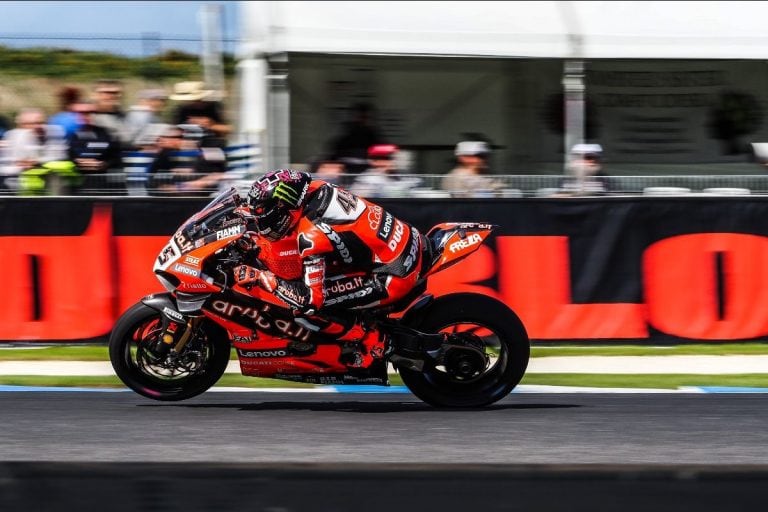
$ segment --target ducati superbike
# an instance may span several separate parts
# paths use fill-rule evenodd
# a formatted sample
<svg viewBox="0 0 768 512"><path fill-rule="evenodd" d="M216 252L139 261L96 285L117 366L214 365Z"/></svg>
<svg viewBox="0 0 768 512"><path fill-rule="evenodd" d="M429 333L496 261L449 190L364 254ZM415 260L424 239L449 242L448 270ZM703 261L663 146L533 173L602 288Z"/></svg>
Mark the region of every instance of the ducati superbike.
<svg viewBox="0 0 768 512"><path fill-rule="evenodd" d="M327 307L318 314L367 335L357 342L341 341L320 331L314 318L297 315L283 300L258 287L245 293L235 281L232 270L243 263L272 271L279 276L288 276L302 267L295 248L268 243L250 230L243 200L234 187L224 192L186 221L173 235L156 258L153 272L168 292L148 295L127 310L118 320L109 338L109 353L114 370L125 385L144 397L164 401L177 401L197 396L212 387L225 373L234 347L242 375L320 384L389 385L390 371L398 372L407 388L422 401L438 407L480 407L507 397L523 377L529 360L529 340L521 320L507 305L489 296L473 293L454 293L436 297L426 293L427 278L471 255L491 233L495 226L479 223L440 223L419 237L423 260L419 281L406 297L394 304L357 309L333 308L344 294L367 294L362 277L329 278Z"/></svg>

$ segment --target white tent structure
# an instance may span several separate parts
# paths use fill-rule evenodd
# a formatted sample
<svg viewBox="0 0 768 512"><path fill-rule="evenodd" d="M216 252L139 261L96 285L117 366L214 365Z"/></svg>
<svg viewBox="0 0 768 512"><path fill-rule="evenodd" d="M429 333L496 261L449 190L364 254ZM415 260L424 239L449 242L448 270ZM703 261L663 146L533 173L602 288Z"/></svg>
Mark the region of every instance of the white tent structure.
<svg viewBox="0 0 768 512"><path fill-rule="evenodd" d="M564 59L563 80L568 99L566 145L578 142L583 138L582 99L582 61L597 59L733 59L768 60L768 34L764 28L768 17L768 2L715 1L530 1L388 1L360 2L330 1L246 1L241 3L243 43L239 53L242 91L241 132L247 136L270 140L270 147L275 147L277 136L269 126L270 112L278 107L268 93L270 82L279 79L268 61L276 56L293 53L416 56L460 56L478 58L523 58Z"/></svg>

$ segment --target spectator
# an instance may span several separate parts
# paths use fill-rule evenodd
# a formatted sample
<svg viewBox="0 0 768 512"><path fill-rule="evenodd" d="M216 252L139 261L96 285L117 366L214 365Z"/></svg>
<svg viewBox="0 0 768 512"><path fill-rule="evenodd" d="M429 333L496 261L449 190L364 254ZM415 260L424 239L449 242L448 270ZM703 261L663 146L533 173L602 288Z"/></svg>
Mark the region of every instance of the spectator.
<svg viewBox="0 0 768 512"><path fill-rule="evenodd" d="M154 129L153 125L156 125L162 122L161 115L166 103L168 96L163 90L157 89L141 90L137 97L137 103L129 108L129 110L125 117L124 128L125 128L124 139L130 147L136 148L142 145L152 136Z"/></svg>
<svg viewBox="0 0 768 512"><path fill-rule="evenodd" d="M60 126L47 124L42 110L35 108L25 108L20 111L16 118L17 127L6 132L3 138L4 152L1 173L3 177L3 183L2 188L11 189L10 182L6 178L19 175L25 171L39 167L47 163L66 160L67 156L67 145L63 130ZM37 183L40 190L45 187L45 183L38 178ZM40 174L48 174L44 170L38 169Z"/></svg>
<svg viewBox="0 0 768 512"><path fill-rule="evenodd" d="M4 115L0 114L0 137L3 137L7 131L11 128L11 125L7 118Z"/></svg>
<svg viewBox="0 0 768 512"><path fill-rule="evenodd" d="M354 175L364 171L368 168L367 152L369 148L383 141L380 133L374 122L374 107L368 103L357 103L351 107L351 119L345 123L343 131L331 144L331 152L338 156L339 160L345 164L348 171Z"/></svg>
<svg viewBox="0 0 768 512"><path fill-rule="evenodd" d="M344 164L333 157L321 158L313 162L310 167L310 172L313 176L314 179L319 179L331 184L342 185L342 181L345 173L345 168Z"/></svg>
<svg viewBox="0 0 768 512"><path fill-rule="evenodd" d="M607 175L602 171L602 147L598 144L576 144L571 150L569 158L568 170L570 174L562 181L558 195L595 195L604 194L610 191Z"/></svg>
<svg viewBox="0 0 768 512"><path fill-rule="evenodd" d="M76 131L69 139L69 155L71 160L75 162L78 170L83 174L99 174L108 172L112 170L121 170L121 147L119 141L112 137L110 133L106 128L94 124L93 118L96 111L95 106L92 102L84 101L73 105L73 111L79 115L79 125Z"/></svg>
<svg viewBox="0 0 768 512"><path fill-rule="evenodd" d="M123 86L119 80L107 79L102 79L96 82L94 89L94 97L95 111L92 117L92 121L94 125L99 126L108 130L112 139L116 140L123 144L128 142L125 138L125 114L122 109Z"/></svg>
<svg viewBox="0 0 768 512"><path fill-rule="evenodd" d="M78 114L72 111L72 106L81 101L82 93L79 88L69 86L65 86L60 89L57 94L60 111L49 118L49 124L59 126L64 130L64 134L66 138L71 137L78 127L79 122L79 118Z"/></svg>
<svg viewBox="0 0 768 512"><path fill-rule="evenodd" d="M173 93L168 99L179 102L173 116L173 122L178 125L187 124L194 124L220 137L226 137L231 131L231 126L225 122L221 103L212 99L214 91L205 89L204 82L182 82L175 84Z"/></svg>
<svg viewBox="0 0 768 512"><path fill-rule="evenodd" d="M406 194L407 189L415 185L416 181L403 179L397 173L395 159L399 150L398 146L391 144L377 144L370 147L367 152L370 168L357 177L349 188L350 192L365 198L402 196Z"/></svg>
<svg viewBox="0 0 768 512"><path fill-rule="evenodd" d="M490 172L488 164L488 160L490 153L490 148L486 141L473 140L475 141L462 141L457 144L454 153L458 164L443 179L441 188L449 192L452 197L485 197L497 195L502 187L502 183L490 177Z"/></svg>
<svg viewBox="0 0 768 512"><path fill-rule="evenodd" d="M219 181L223 178L226 167L226 161L223 157L223 152L218 156L214 150L218 148L199 148L196 139L191 137L181 126L169 125L160 135L157 141L158 151L149 169L151 176L150 188L155 190L155 195L186 195L205 196L216 190Z"/></svg>

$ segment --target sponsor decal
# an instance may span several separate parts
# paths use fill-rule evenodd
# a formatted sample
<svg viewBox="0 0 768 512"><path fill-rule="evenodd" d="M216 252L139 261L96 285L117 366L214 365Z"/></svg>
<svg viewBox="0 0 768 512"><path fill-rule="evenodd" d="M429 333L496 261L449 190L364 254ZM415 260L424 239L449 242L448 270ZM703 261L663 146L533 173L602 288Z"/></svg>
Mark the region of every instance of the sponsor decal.
<svg viewBox="0 0 768 512"><path fill-rule="evenodd" d="M167 307L164 307L162 311L165 315L171 318L180 322L184 322L184 320L185 320L183 315Z"/></svg>
<svg viewBox="0 0 768 512"><path fill-rule="evenodd" d="M263 331L274 333L275 330L279 331L282 335L291 338L306 341L310 335L310 331L293 322L279 319L274 319L274 323L268 316L261 315L269 312L270 306L266 305L260 310L235 304L222 300L217 300L212 303L213 309L220 314L228 318L234 319L240 316L243 316L253 321L257 328Z"/></svg>
<svg viewBox="0 0 768 512"><path fill-rule="evenodd" d="M392 239L388 241L388 246L391 251L395 251L402 240L402 236L404 232L404 226L400 221L396 221L394 229L392 235Z"/></svg>
<svg viewBox="0 0 768 512"><path fill-rule="evenodd" d="M482 241L482 237L478 234L473 234L468 237L450 244L449 249L452 253L462 250L466 248L477 244Z"/></svg>
<svg viewBox="0 0 768 512"><path fill-rule="evenodd" d="M455 225L459 229L491 229L494 227L490 224L472 223L459 223Z"/></svg>
<svg viewBox="0 0 768 512"><path fill-rule="evenodd" d="M383 210L380 206L371 206L368 208L368 212L367 219L368 217L369 226L372 231L377 231L381 223L382 218Z"/></svg>
<svg viewBox="0 0 768 512"><path fill-rule="evenodd" d="M172 267L173 271L186 275L190 276L195 277L199 276L199 271L190 267L177 263Z"/></svg>
<svg viewBox="0 0 768 512"><path fill-rule="evenodd" d="M177 231L174 235L174 239L179 246L182 252L187 252L192 250L193 246L191 242L181 231Z"/></svg>
<svg viewBox="0 0 768 512"><path fill-rule="evenodd" d="M394 222L394 218L389 212L384 212L384 218L380 225L377 235L378 238L385 242L387 241L392 233L392 230Z"/></svg>
<svg viewBox="0 0 768 512"><path fill-rule="evenodd" d="M180 289L192 289L194 290L199 289L203 289L207 288L208 285L204 283L181 283L179 286Z"/></svg>
<svg viewBox="0 0 768 512"><path fill-rule="evenodd" d="M244 226L241 225L236 225L220 230L216 232L216 240L220 240L234 236L240 234Z"/></svg>
<svg viewBox="0 0 768 512"><path fill-rule="evenodd" d="M215 311L227 317L232 318L236 316L244 316L256 321L260 318L259 310L255 308L242 306L222 300L217 300L213 302L212 306ZM264 328L269 328L270 326L269 322L264 323L266 324L260 326Z"/></svg>
<svg viewBox="0 0 768 512"><path fill-rule="evenodd" d="M325 301L326 306L337 304L349 300L365 297L373 293L373 287L366 287L366 288L344 295L334 298L330 298Z"/></svg>
<svg viewBox="0 0 768 512"><path fill-rule="evenodd" d="M326 292L334 294L349 292L361 288L363 285L363 279L360 275L347 281L342 280L344 279L337 280L331 285L326 288Z"/></svg>
<svg viewBox="0 0 768 512"><path fill-rule="evenodd" d="M418 258L419 240L418 231L414 228L412 232L412 241L409 252L404 262L404 269L406 273L410 273L412 269Z"/></svg>
<svg viewBox="0 0 768 512"><path fill-rule="evenodd" d="M239 335L237 334L233 334L232 337L232 341L238 343L248 343L252 342L254 338L250 335L246 336Z"/></svg>
<svg viewBox="0 0 768 512"><path fill-rule="evenodd" d="M195 257L191 256L186 256L184 260L185 263L195 266L199 266L200 262L200 258Z"/></svg>
<svg viewBox="0 0 768 512"><path fill-rule="evenodd" d="M298 250L296 249L291 249L293 250L281 251L278 253L280 257L293 256L298 255Z"/></svg>
<svg viewBox="0 0 768 512"><path fill-rule="evenodd" d="M239 356L243 357L254 358L268 358L285 357L289 356L288 352L284 349L276 349L254 350L246 350L238 349L237 351Z"/></svg>
<svg viewBox="0 0 768 512"><path fill-rule="evenodd" d="M304 305L306 302L306 297L299 294L296 290L291 287L285 286L280 284L275 291L276 294L282 298L288 301L298 305Z"/></svg>
<svg viewBox="0 0 768 512"><path fill-rule="evenodd" d="M318 223L317 226L330 240L345 263L352 264L353 259L349 250L341 239L341 238L331 227L324 223Z"/></svg>

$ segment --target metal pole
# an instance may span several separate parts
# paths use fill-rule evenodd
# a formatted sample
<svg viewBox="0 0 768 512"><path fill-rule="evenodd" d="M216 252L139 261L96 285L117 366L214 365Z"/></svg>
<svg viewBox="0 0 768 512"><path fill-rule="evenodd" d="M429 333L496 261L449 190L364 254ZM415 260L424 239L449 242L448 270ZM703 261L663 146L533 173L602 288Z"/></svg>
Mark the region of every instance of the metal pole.
<svg viewBox="0 0 768 512"><path fill-rule="evenodd" d="M564 24L568 31L567 35L570 45L570 51L571 57L565 61L563 76L565 121L564 140L564 173L568 172L569 155L572 147L576 144L584 142L585 122L584 104L585 90L583 52L583 39L575 7L576 2L562 1L558 3L562 15Z"/></svg>
<svg viewBox="0 0 768 512"><path fill-rule="evenodd" d="M565 62L563 80L565 103L564 163L567 169L570 151L573 146L584 142L585 132L585 101L584 66L582 60L569 60Z"/></svg>
<svg viewBox="0 0 768 512"><path fill-rule="evenodd" d="M222 55L221 44L221 14L222 6L217 4L204 4L201 8L199 15L202 31L202 42L201 63L203 67L204 80L207 86L219 94L218 100L223 99L224 88Z"/></svg>

